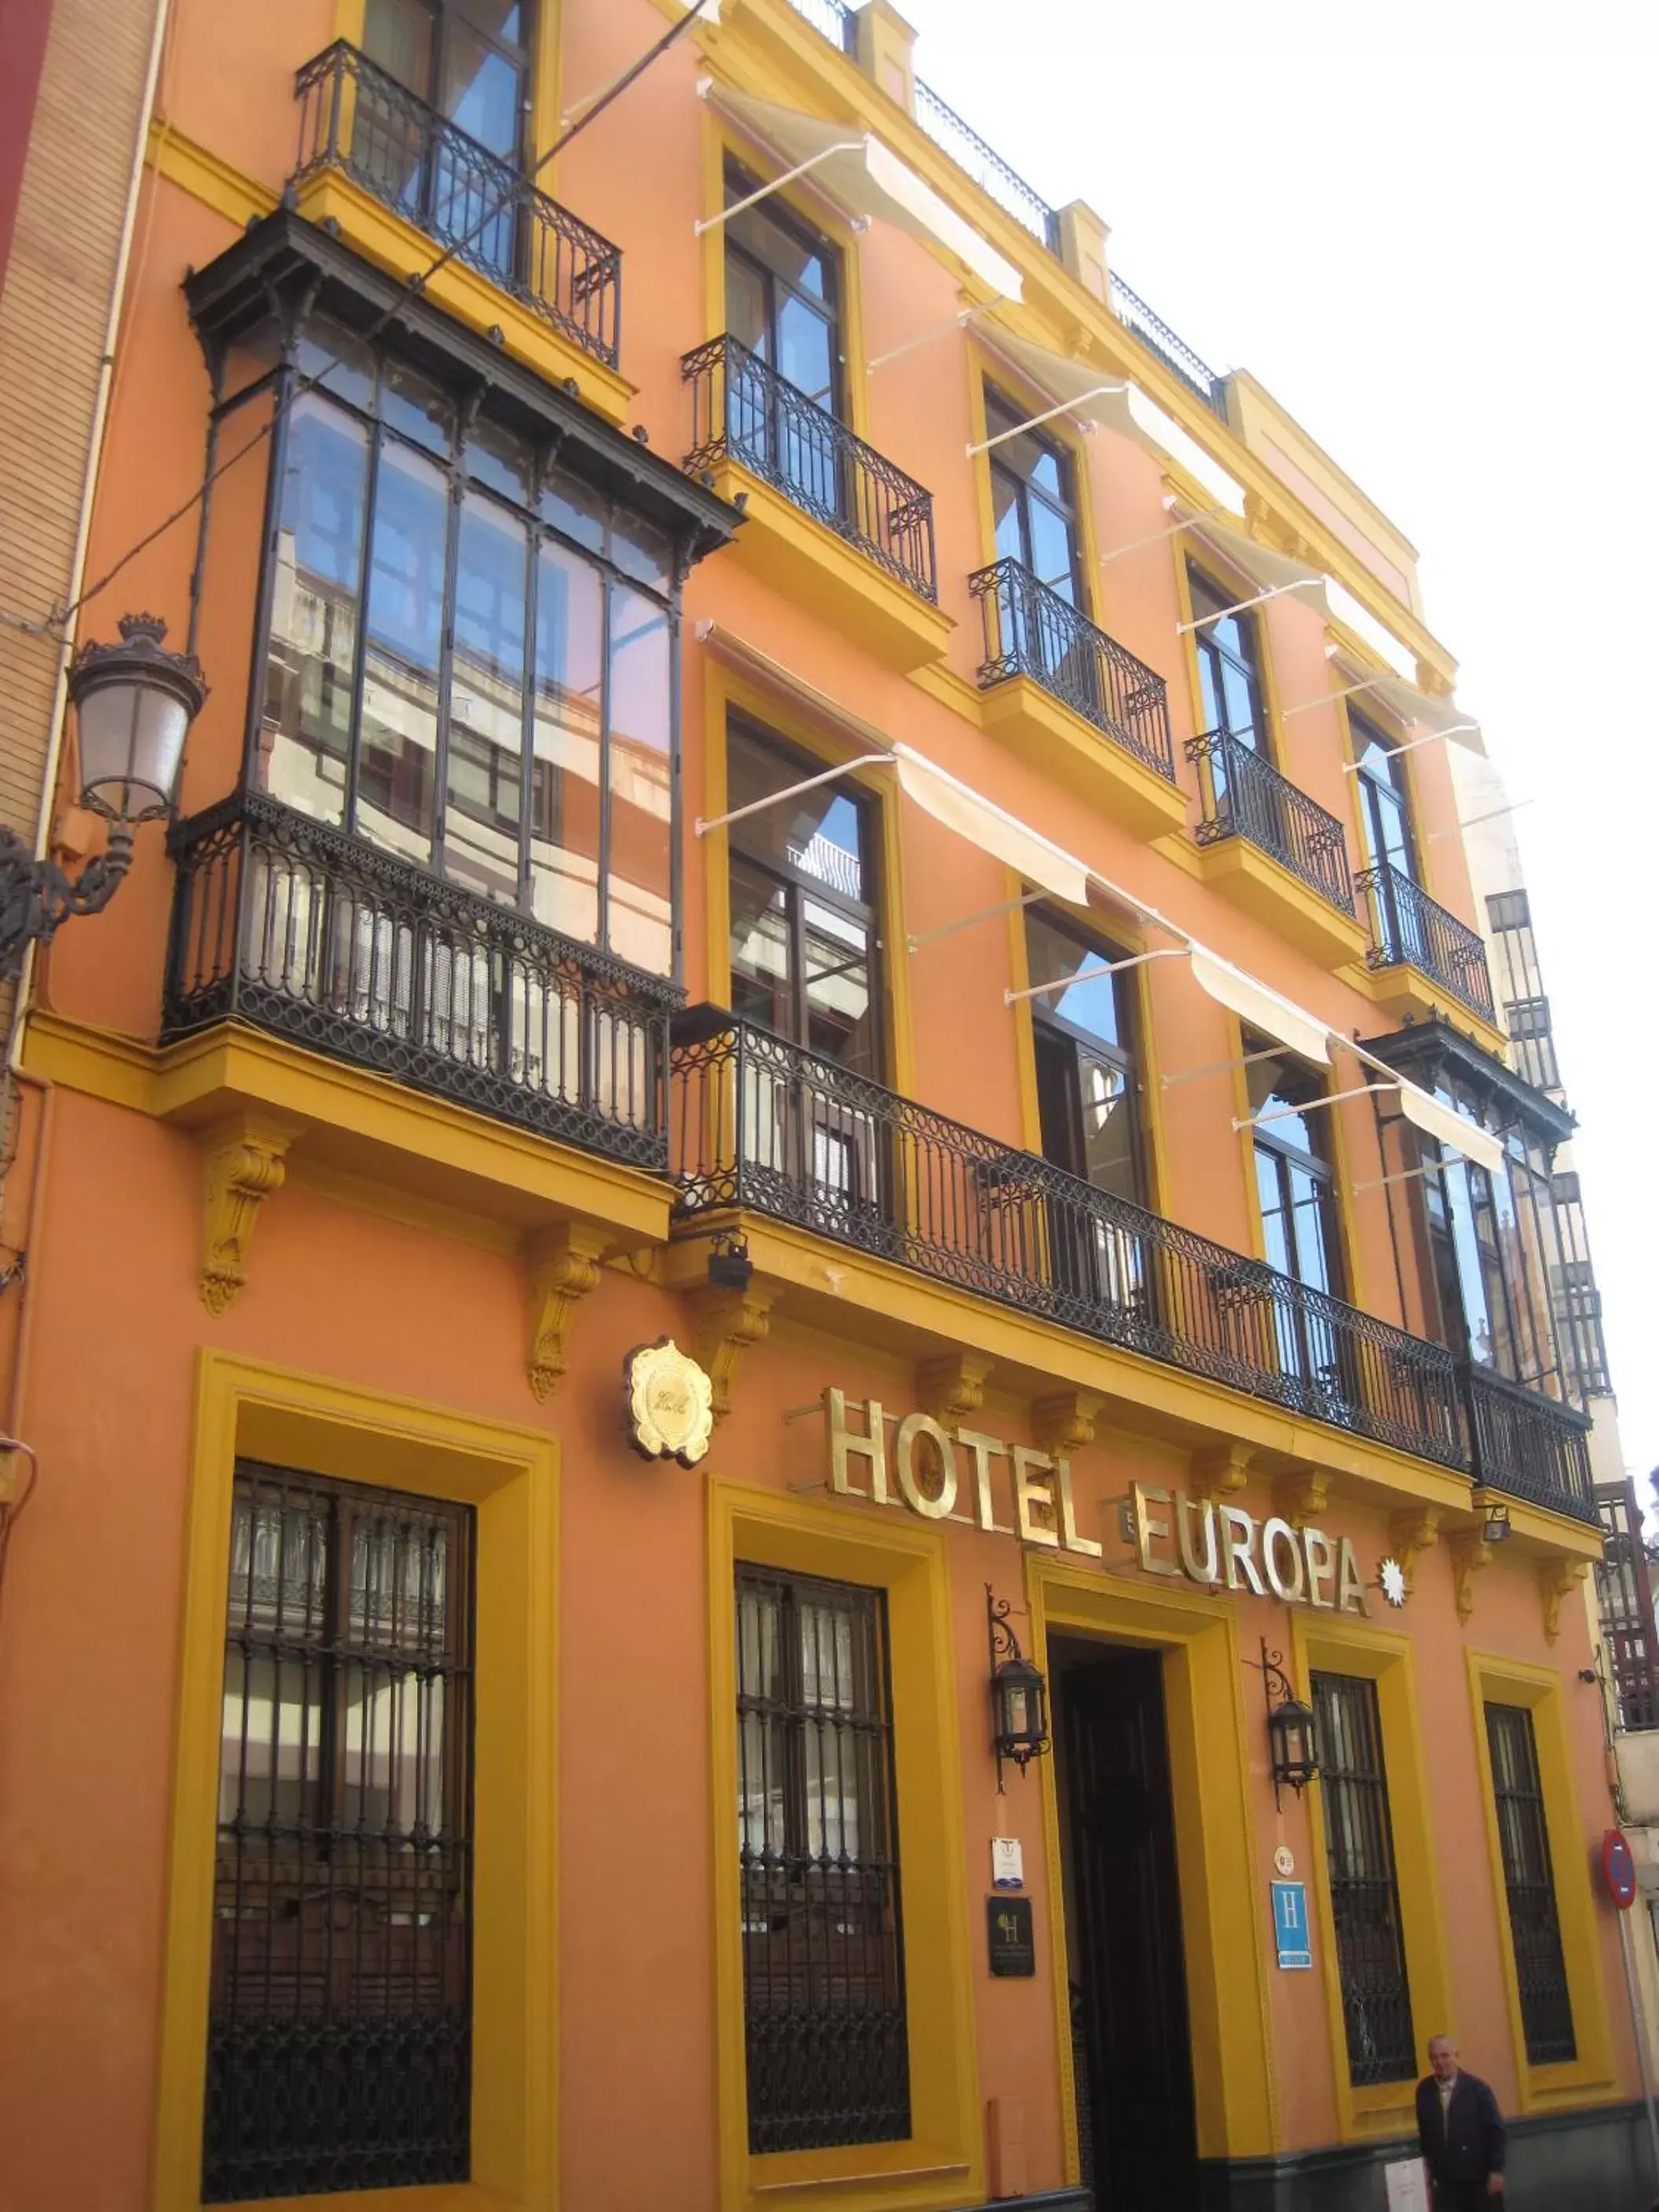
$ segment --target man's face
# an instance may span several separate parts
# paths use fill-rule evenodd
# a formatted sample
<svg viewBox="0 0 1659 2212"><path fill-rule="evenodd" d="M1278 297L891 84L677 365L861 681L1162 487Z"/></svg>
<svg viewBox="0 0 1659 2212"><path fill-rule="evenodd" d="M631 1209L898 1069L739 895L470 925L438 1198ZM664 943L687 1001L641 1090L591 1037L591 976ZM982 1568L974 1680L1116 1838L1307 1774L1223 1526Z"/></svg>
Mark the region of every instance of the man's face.
<svg viewBox="0 0 1659 2212"><path fill-rule="evenodd" d="M1458 2071L1456 2046L1444 2040L1437 2039L1430 2044L1428 2055L1431 2069L1437 2080L1443 2081L1453 2079Z"/></svg>

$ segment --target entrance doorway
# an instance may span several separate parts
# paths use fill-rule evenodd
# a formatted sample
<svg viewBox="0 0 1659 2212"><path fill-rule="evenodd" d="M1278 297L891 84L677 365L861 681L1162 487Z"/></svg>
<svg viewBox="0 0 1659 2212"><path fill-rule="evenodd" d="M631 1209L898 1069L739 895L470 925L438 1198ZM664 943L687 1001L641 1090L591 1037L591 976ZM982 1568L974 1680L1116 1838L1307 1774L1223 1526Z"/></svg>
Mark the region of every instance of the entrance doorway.
<svg viewBox="0 0 1659 2212"><path fill-rule="evenodd" d="M1190 2045L1161 1654L1090 1639L1054 1638L1048 1645L1056 1711L1055 1771L1060 1805L1081 2176L1099 2212L1197 2212L1199 2184Z"/></svg>

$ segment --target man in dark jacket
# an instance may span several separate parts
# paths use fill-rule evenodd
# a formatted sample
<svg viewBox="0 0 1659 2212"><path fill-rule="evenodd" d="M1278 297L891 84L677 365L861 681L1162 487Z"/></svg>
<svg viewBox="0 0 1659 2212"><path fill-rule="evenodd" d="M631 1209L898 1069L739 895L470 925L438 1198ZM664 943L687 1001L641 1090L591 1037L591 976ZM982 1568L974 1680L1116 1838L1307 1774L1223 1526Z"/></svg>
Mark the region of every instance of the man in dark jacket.
<svg viewBox="0 0 1659 2212"><path fill-rule="evenodd" d="M1416 2113L1420 2147L1434 2185L1436 2212L1484 2212L1488 2200L1503 2193L1506 2132L1493 2093L1486 2082L1459 2069L1456 2044L1437 2035L1427 2045L1431 2074L1419 2083L1416 2093Z"/></svg>

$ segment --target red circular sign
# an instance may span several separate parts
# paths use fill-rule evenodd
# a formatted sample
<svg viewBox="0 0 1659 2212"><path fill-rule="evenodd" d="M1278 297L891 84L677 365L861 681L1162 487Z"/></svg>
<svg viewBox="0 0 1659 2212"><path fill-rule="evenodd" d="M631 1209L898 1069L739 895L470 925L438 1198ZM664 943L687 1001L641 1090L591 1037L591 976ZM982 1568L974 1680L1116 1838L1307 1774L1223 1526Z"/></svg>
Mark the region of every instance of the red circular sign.
<svg viewBox="0 0 1659 2212"><path fill-rule="evenodd" d="M1627 1910L1633 1905L1638 1887L1635 1863L1629 1843L1619 1829L1610 1829L1604 1833L1601 1850L1601 1867L1609 1897L1620 1910Z"/></svg>

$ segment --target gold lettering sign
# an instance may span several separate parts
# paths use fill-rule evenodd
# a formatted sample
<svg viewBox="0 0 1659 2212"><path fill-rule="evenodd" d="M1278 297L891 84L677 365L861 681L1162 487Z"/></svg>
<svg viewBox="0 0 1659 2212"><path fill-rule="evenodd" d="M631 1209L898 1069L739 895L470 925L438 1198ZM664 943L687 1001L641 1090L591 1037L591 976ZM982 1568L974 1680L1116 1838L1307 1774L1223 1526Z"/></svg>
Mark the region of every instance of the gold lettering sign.
<svg viewBox="0 0 1659 2212"><path fill-rule="evenodd" d="M1069 1460L965 1428L952 1431L928 1415L914 1412L897 1422L890 1455L886 1413L878 1401L849 1407L842 1391L825 1390L829 1488L834 1493L1014 1537L1030 1546L1103 1561L1104 1546L1079 1531ZM1140 1569L1146 1573L1318 1608L1367 1614L1368 1608L1352 1541L1310 1527L1299 1531L1277 1515L1262 1522L1239 1505L1192 1498L1182 1492L1135 1480L1127 1492L1129 1539Z"/></svg>
<svg viewBox="0 0 1659 2212"><path fill-rule="evenodd" d="M704 1370L666 1337L653 1344L634 1348L623 1362L629 1440L646 1459L673 1458L689 1469L707 1455L714 1426L712 1380Z"/></svg>

